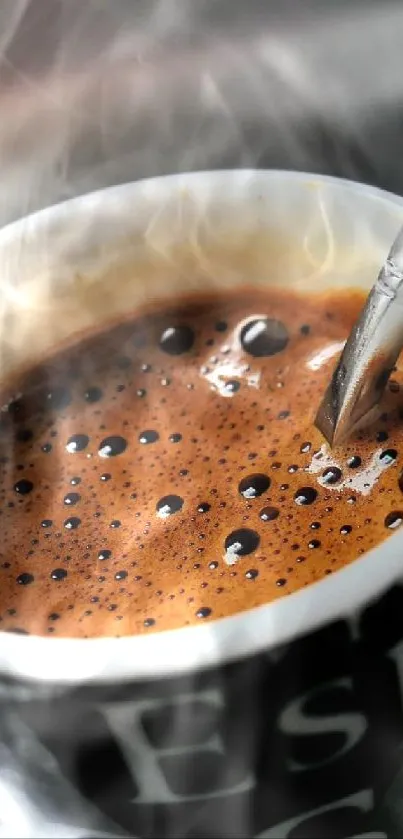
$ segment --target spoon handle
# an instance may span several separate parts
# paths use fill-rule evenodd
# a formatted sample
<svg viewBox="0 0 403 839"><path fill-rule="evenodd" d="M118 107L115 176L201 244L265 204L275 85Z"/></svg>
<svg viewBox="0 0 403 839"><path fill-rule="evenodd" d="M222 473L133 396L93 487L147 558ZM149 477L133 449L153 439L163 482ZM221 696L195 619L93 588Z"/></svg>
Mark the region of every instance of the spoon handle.
<svg viewBox="0 0 403 839"><path fill-rule="evenodd" d="M359 317L350 334L316 416L315 424L332 446L342 442L355 430L375 418L378 406L396 361L403 347L403 227L397 236Z"/></svg>

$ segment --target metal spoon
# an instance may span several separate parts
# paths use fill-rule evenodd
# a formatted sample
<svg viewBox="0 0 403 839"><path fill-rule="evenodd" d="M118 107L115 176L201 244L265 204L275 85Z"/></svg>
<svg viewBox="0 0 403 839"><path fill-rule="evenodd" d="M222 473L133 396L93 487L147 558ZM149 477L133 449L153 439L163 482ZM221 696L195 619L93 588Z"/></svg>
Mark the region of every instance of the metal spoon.
<svg viewBox="0 0 403 839"><path fill-rule="evenodd" d="M372 421L377 415L379 403L397 359L403 347L403 227L394 242L357 322L351 332L316 416L315 424L332 446L344 441L353 431Z"/></svg>

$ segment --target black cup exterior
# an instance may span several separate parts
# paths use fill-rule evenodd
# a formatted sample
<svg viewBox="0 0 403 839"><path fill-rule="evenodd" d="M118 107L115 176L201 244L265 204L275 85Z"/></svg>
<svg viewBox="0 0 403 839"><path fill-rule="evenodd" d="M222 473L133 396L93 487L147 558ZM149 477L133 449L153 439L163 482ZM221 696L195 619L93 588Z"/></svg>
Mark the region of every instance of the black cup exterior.
<svg viewBox="0 0 403 839"><path fill-rule="evenodd" d="M84 684L68 689L63 686L3 681L0 692L2 741L10 748L10 759L25 780L31 801L53 820L57 801L57 819L78 825L90 835L162 837L262 837L360 836L377 830L381 836L401 835L403 816L398 802L403 783L401 744L403 729L403 584L395 586L357 616L332 623L281 648L213 669L157 681L104 685Z"/></svg>

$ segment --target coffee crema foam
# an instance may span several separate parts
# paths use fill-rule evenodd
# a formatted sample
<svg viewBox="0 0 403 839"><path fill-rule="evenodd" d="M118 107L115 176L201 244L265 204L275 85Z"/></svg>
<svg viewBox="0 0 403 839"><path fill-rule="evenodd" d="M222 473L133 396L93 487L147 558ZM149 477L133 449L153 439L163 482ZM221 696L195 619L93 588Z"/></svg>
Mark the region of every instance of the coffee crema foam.
<svg viewBox="0 0 403 839"><path fill-rule="evenodd" d="M292 593L342 568L377 544L403 523L403 505L400 454L403 442L401 385L403 381L401 368L394 373L379 422L332 452L313 423L316 410L342 347L364 301L364 294L350 291L307 296L297 292L248 288L239 291L196 296L152 308L60 352L16 381L11 399L4 392L0 428L0 478L2 541L0 556L0 625L3 630L44 635L89 637L137 634L182 627L232 615Z"/></svg>

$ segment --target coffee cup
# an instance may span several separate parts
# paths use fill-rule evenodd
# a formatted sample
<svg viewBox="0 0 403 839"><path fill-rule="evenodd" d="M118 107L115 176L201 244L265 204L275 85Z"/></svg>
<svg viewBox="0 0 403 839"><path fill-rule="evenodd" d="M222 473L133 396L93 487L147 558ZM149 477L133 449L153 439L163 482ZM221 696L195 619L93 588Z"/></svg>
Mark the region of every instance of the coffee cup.
<svg viewBox="0 0 403 839"><path fill-rule="evenodd" d="M104 831L109 835L190 836L208 835L301 836L319 828L325 836L338 818L344 835L362 835L391 817L389 811L376 812L398 769L402 724L403 652L401 533L397 533L332 576L273 602L203 625L122 638L47 638L0 632L0 665L5 732L17 712L36 749L33 762L49 755L60 787L67 823L76 807L76 827ZM229 171L172 176L116 187L66 202L11 225L0 232L3 332L0 341L1 377L5 383L56 348L91 329L96 330L153 300L172 300L196 289L190 279L196 266L205 291L242 286L248 262L256 285L286 287L312 294L319 289L370 288L403 219L403 200L377 189L328 177L289 172Z"/></svg>

